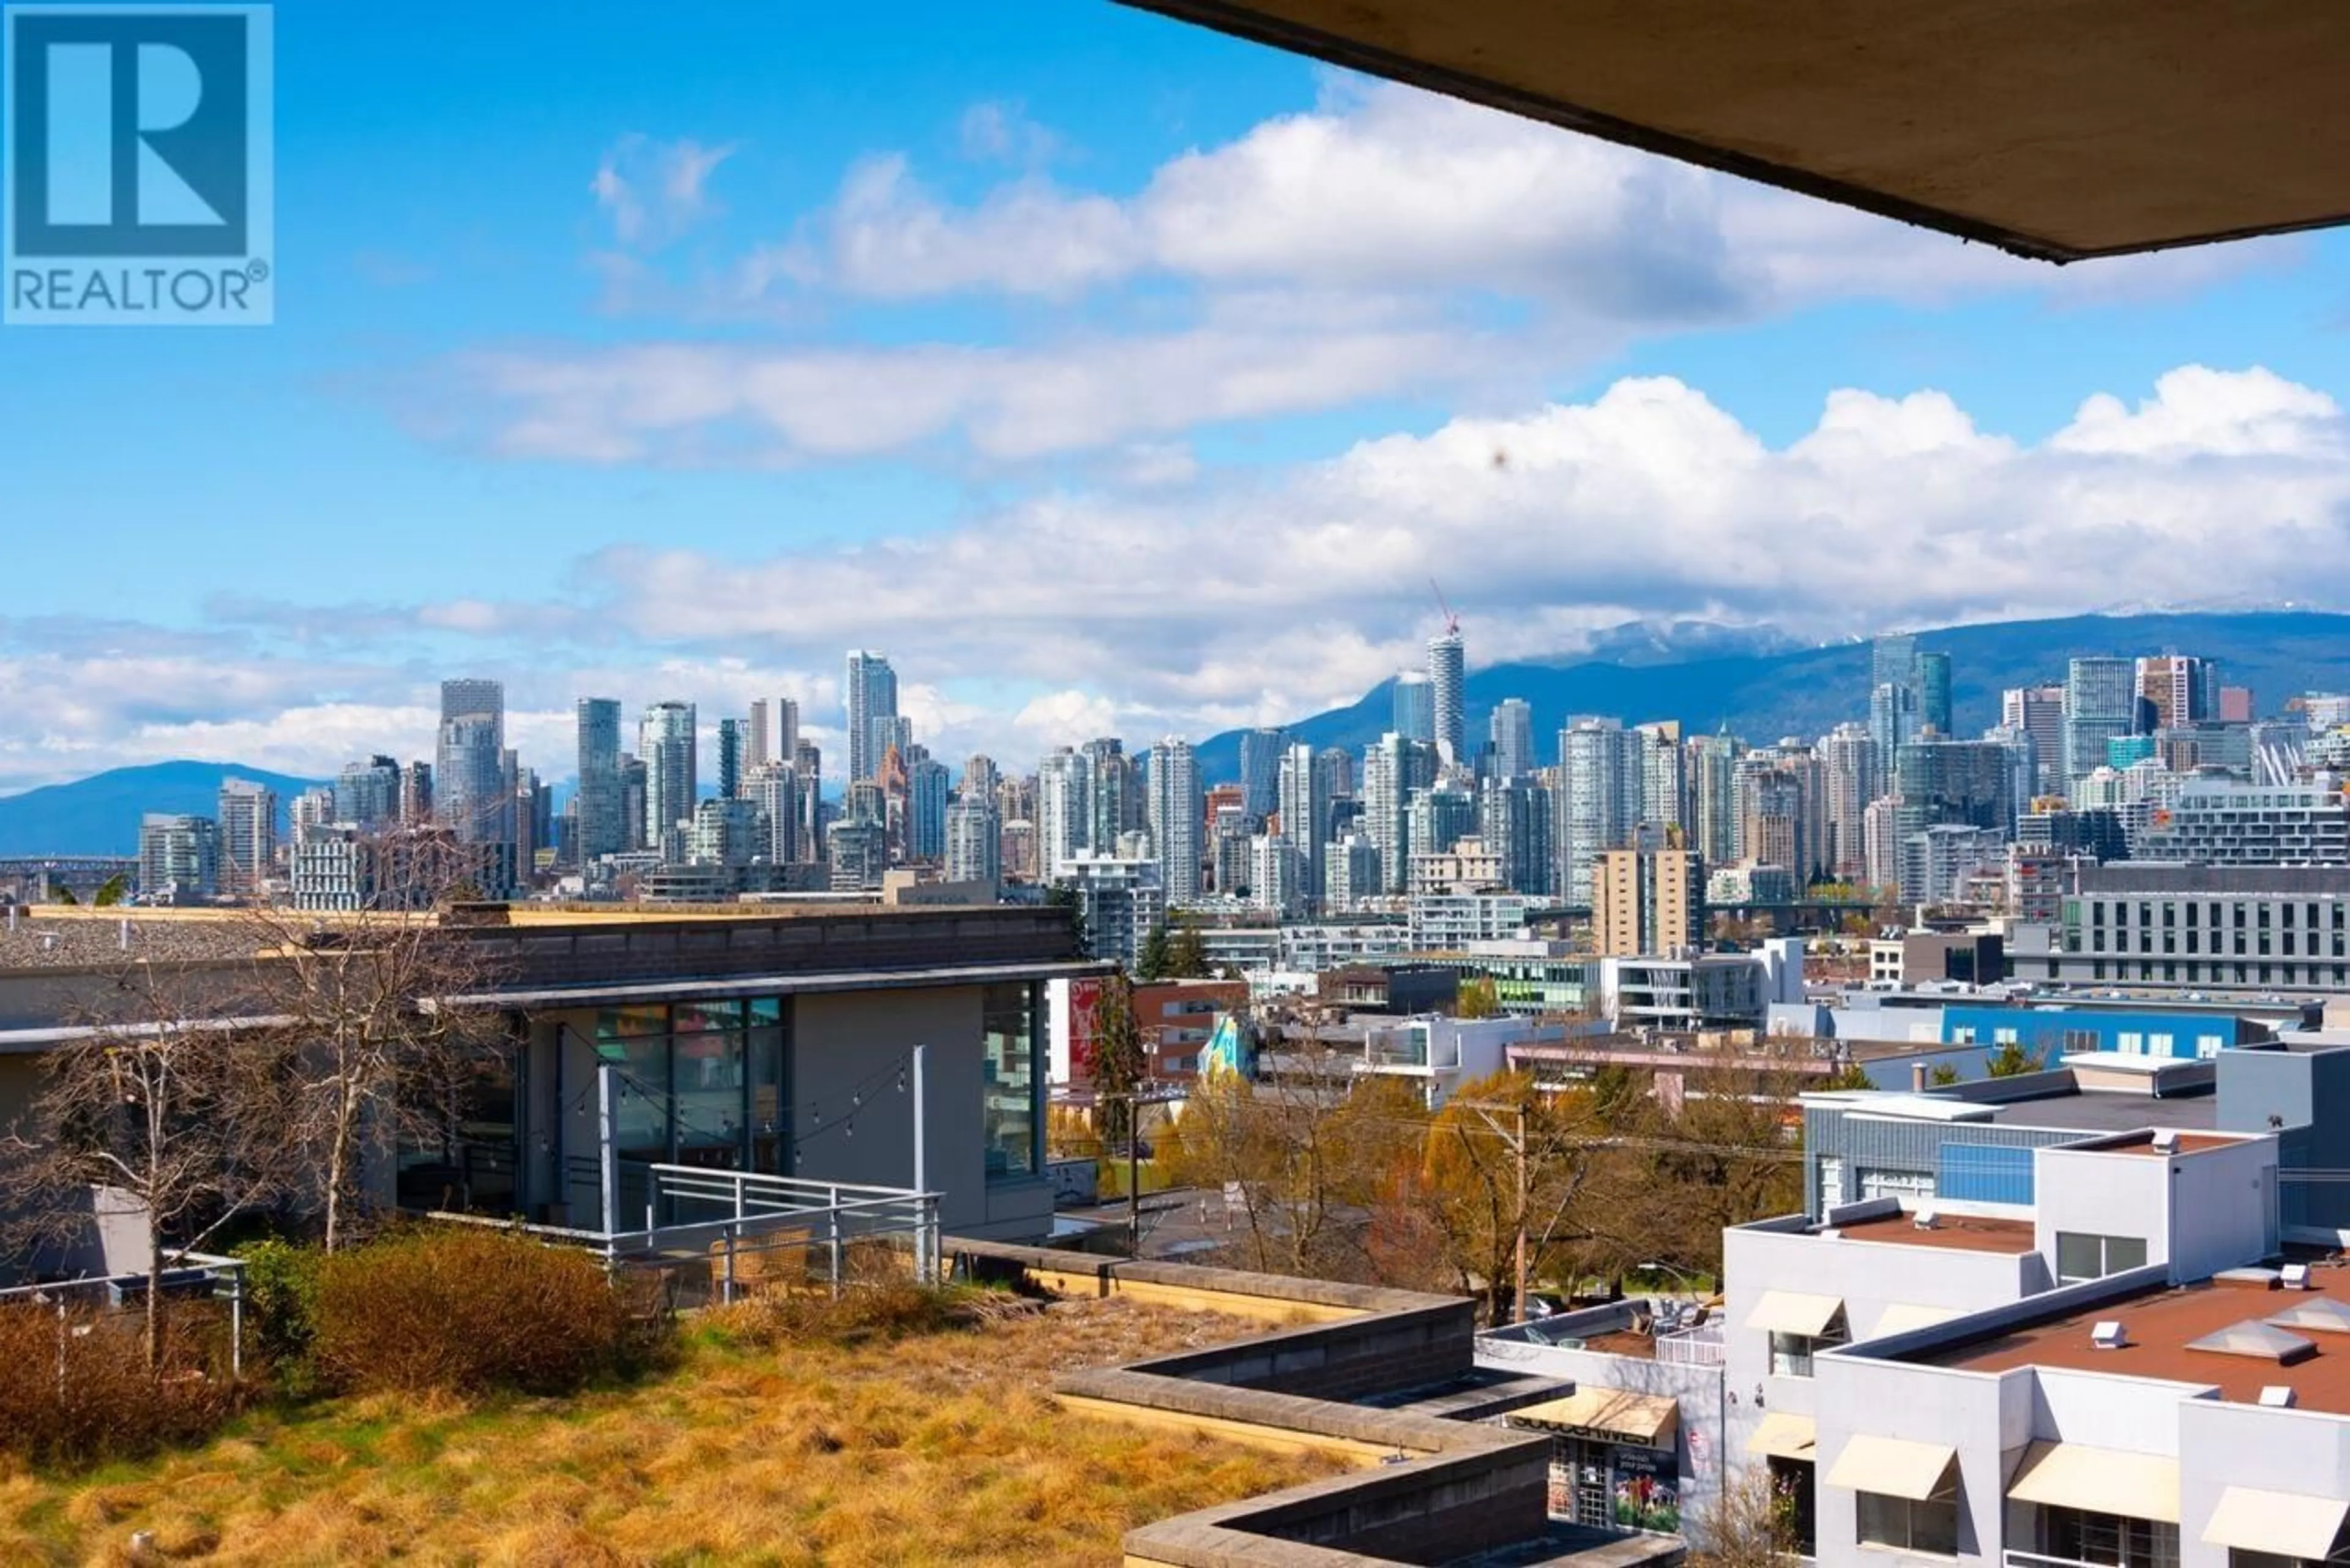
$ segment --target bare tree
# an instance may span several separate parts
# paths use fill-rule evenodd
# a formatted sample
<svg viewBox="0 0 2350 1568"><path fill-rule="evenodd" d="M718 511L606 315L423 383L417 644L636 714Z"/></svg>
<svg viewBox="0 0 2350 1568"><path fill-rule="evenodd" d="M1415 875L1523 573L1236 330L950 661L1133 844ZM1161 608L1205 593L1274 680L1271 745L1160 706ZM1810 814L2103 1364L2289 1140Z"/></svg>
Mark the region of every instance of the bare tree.
<svg viewBox="0 0 2350 1568"><path fill-rule="evenodd" d="M1756 1465L1725 1486L1695 1522L1703 1544L1689 1555L1692 1568L1776 1568L1795 1559L1800 1549L1794 1522L1795 1506L1792 1492L1778 1481L1766 1466Z"/></svg>
<svg viewBox="0 0 2350 1568"><path fill-rule="evenodd" d="M252 1012L272 1018L289 1076L290 1138L303 1149L323 1219L323 1244L331 1251L349 1240L355 1212L365 1205L365 1174L371 1163L390 1155L403 1135L429 1135L443 1128L473 1075L496 1065L507 1033L496 1012L448 1003L494 984L495 974L473 943L426 911L376 909L324 919L278 910L255 910L249 918L262 950L254 963Z"/></svg>
<svg viewBox="0 0 2350 1568"><path fill-rule="evenodd" d="M287 1087L281 1063L268 1041L228 1027L220 1018L219 998L177 966L128 965L81 1009L81 1032L44 1056L42 1085L6 1140L6 1192L26 1241L54 1244L86 1236L95 1213L131 1211L142 1215L147 1228L146 1356L150 1372L160 1371L163 1340L162 1275L229 1221L275 1199L284 1189Z"/></svg>

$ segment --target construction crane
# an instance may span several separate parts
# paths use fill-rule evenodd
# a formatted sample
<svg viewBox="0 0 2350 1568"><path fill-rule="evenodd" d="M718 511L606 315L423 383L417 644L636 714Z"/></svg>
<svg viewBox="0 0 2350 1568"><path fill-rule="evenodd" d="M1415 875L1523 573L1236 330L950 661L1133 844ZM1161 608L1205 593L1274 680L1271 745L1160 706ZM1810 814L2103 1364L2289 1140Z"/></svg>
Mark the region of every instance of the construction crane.
<svg viewBox="0 0 2350 1568"><path fill-rule="evenodd" d="M1432 592L1445 619L1445 636L1458 636L1460 631L1460 619L1451 609L1436 579L1431 576L1430 580Z"/></svg>

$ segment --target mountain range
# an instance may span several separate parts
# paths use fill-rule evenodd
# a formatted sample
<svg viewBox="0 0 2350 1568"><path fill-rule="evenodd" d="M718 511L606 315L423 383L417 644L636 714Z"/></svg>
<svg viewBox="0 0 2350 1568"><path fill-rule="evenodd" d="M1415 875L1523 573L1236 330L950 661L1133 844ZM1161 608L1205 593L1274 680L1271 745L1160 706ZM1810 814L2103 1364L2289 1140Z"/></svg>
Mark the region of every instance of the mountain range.
<svg viewBox="0 0 2350 1568"><path fill-rule="evenodd" d="M0 857L52 856L125 856L137 854L140 816L149 812L215 816L222 781L234 777L266 784L278 794L280 834L286 830L291 799L317 782L226 763L176 761L114 769L67 784L41 787L0 799Z"/></svg>
<svg viewBox="0 0 2350 1568"><path fill-rule="evenodd" d="M1867 718L1870 649L1866 641L1800 648L1774 631L1684 624L1630 627L1605 635L1593 650L1567 661L1507 663L1472 670L1465 683L1466 734L1472 753L1484 742L1492 708L1504 698L1518 697L1531 704L1538 758L1555 759L1559 731L1570 715L1611 715L1630 723L1678 718L1688 734L1723 729L1756 742L1820 736L1839 722ZM2286 699L2307 691L2350 691L2350 616L2295 610L2101 615L1975 625L1917 633L1920 649L1948 651L1952 660L1953 732L1969 736L1998 722L2002 691L2029 684L2062 682L2074 657L2193 654L2213 660L2222 684L2251 687L2259 714L2275 713ZM1393 681L1389 680L1352 704L1288 724L1292 740L1358 752L1392 727ZM1211 783L1239 777L1240 731L1217 735L1199 748L1201 776Z"/></svg>

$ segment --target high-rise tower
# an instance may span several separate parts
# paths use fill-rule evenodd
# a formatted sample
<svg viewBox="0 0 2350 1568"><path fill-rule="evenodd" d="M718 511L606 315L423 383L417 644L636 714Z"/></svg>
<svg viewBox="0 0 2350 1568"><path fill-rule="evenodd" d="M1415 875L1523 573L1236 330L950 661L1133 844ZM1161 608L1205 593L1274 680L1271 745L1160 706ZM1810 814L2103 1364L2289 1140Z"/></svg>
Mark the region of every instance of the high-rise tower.
<svg viewBox="0 0 2350 1568"><path fill-rule="evenodd" d="M1470 760L1465 754L1465 652L1462 639L1457 629L1451 628L1427 641L1427 670L1433 700L1433 736L1440 761L1447 765L1466 764Z"/></svg>
<svg viewBox="0 0 2350 1568"><path fill-rule="evenodd" d="M577 854L583 866L604 856L620 853L627 846L628 834L623 813L620 755L621 703L615 698L581 698L577 704L577 788L576 815Z"/></svg>
<svg viewBox="0 0 2350 1568"><path fill-rule="evenodd" d="M868 650L853 650L847 655L844 698L845 721L848 740L848 760L850 783L876 777L886 747L875 746L876 720L894 720L898 714L897 676L885 655Z"/></svg>

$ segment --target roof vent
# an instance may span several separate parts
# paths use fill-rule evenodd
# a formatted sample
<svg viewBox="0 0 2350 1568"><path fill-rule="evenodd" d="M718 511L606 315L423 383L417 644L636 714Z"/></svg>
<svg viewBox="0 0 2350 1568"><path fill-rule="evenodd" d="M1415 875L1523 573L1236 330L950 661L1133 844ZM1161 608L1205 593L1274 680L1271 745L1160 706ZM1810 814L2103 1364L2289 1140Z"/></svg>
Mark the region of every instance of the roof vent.
<svg viewBox="0 0 2350 1568"><path fill-rule="evenodd" d="M2120 1320L2100 1320L2094 1324L2091 1338L2093 1348L2102 1350L2117 1350L2126 1345L2125 1327Z"/></svg>
<svg viewBox="0 0 2350 1568"><path fill-rule="evenodd" d="M2279 1272L2282 1288L2299 1291L2311 1289L2310 1267L2305 1263L2294 1262L2284 1264Z"/></svg>
<svg viewBox="0 0 2350 1568"><path fill-rule="evenodd" d="M1937 1229L1939 1222L1939 1215L1934 1209L1929 1207L1918 1210L1913 1216L1912 1222L1915 1229L1922 1231L1929 1231Z"/></svg>
<svg viewBox="0 0 2350 1568"><path fill-rule="evenodd" d="M2257 1403L2263 1407L2280 1408L2292 1408L2297 1404L2295 1391L2289 1386L2265 1386L2260 1391Z"/></svg>
<svg viewBox="0 0 2350 1568"><path fill-rule="evenodd" d="M2151 1141L2153 1148L2158 1152L2168 1154L2175 1151L2178 1145L2178 1134L2174 1129L2161 1129L2153 1133Z"/></svg>

